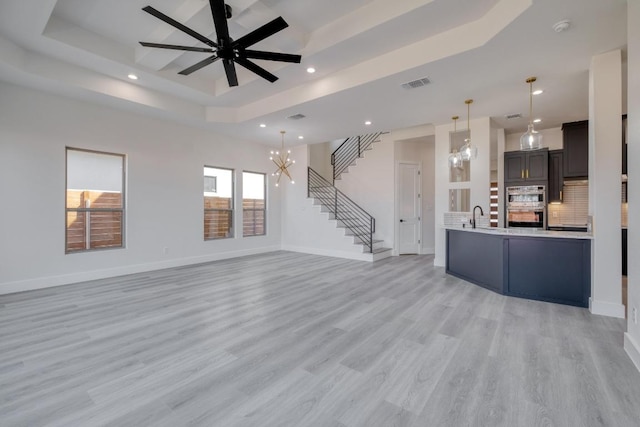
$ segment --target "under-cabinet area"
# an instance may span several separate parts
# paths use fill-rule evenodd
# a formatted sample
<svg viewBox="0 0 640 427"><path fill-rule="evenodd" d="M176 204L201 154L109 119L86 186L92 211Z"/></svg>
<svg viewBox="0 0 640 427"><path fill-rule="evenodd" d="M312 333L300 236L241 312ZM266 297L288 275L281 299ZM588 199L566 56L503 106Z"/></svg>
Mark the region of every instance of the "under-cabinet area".
<svg viewBox="0 0 640 427"><path fill-rule="evenodd" d="M524 231L512 229L470 229L446 229L446 269L447 273L483 287L505 295L583 307L588 307L590 294L591 235L584 233L572 233L548 231Z"/></svg>

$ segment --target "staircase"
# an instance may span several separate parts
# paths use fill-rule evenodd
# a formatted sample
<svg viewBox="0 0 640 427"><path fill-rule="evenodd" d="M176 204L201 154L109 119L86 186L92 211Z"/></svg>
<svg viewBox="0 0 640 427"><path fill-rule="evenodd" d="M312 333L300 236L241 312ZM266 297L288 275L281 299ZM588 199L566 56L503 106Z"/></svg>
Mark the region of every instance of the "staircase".
<svg viewBox="0 0 640 427"><path fill-rule="evenodd" d="M314 204L320 204L321 211L329 213L330 219L336 220L338 227L345 229L345 235L353 237L354 244L361 245L364 253L371 254L371 261L377 260L391 256L391 248L382 247L383 241L374 239L375 227L375 219L364 210L310 167L308 167L308 197L314 199Z"/></svg>
<svg viewBox="0 0 640 427"><path fill-rule="evenodd" d="M355 165L357 159L363 157L365 151L371 149L371 145L375 142L378 142L378 137L384 133L382 132L375 133L359 136L349 137L331 154L331 163L333 167L333 180L339 180L342 173L348 172L348 167Z"/></svg>

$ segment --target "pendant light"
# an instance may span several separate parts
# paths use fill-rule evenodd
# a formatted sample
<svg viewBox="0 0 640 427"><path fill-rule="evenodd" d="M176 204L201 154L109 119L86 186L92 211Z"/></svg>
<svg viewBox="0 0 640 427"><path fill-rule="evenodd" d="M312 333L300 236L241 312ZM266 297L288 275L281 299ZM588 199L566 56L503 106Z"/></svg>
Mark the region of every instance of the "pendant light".
<svg viewBox="0 0 640 427"><path fill-rule="evenodd" d="M461 168L462 166L462 155L455 147L448 157L448 161L450 169L451 168ZM459 116L453 116L452 119L454 122L454 135L457 131L457 127L456 123L459 118Z"/></svg>
<svg viewBox="0 0 640 427"><path fill-rule="evenodd" d="M520 137L520 150L536 150L542 148L542 134L538 132L534 129L532 107L533 92L532 85L537 79L536 77L529 77L526 81L529 85L529 91L530 105L528 131Z"/></svg>
<svg viewBox="0 0 640 427"><path fill-rule="evenodd" d="M461 149L462 160L467 161L477 158L478 151L476 146L471 144L471 140L470 125L469 126L470 118L469 120L470 114L470 106L472 102L473 104L473 99L468 99L464 101L467 106L468 115L467 113L467 128L468 134L464 144Z"/></svg>
<svg viewBox="0 0 640 427"><path fill-rule="evenodd" d="M272 160L277 167L276 171L272 173L272 176L277 176L277 179L275 185L277 188L279 185L280 179L283 175L287 176L292 184L295 183L290 173L289 168L291 166L295 163L295 160L290 159L291 150L284 151L284 136L286 132L283 130L280 131L281 135L281 147L280 151L271 151L269 159Z"/></svg>

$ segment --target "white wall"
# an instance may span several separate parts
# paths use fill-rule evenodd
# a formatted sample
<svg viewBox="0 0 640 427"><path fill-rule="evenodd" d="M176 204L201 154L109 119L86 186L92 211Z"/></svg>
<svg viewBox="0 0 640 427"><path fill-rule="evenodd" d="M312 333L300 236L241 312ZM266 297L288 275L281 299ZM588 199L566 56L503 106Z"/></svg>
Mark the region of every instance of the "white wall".
<svg viewBox="0 0 640 427"><path fill-rule="evenodd" d="M308 145L309 151L309 166L313 169L328 181L332 183L333 177L333 169L330 161L332 152L331 147L332 147L330 142L326 142L324 143L312 144Z"/></svg>
<svg viewBox="0 0 640 427"><path fill-rule="evenodd" d="M213 133L6 84L0 82L0 181L3 204L0 216L0 293L12 292L160 268L280 249L280 195L268 188L268 236L203 241L203 165L213 165L234 168L237 174L236 185L241 188L241 170L272 172L267 149ZM127 158L127 177L126 248L65 255L65 238L65 146L125 154ZM241 199L237 197L235 224L242 224Z"/></svg>
<svg viewBox="0 0 640 427"><path fill-rule="evenodd" d="M536 125L536 130L540 132L543 136L542 146L551 150L563 149L562 129L560 128L539 129ZM520 137L524 132L507 134L505 144L505 151L520 151Z"/></svg>
<svg viewBox="0 0 640 427"><path fill-rule="evenodd" d="M623 318L625 314L622 303L621 274L621 172L622 110L622 52L617 50L594 56L591 62L589 84L589 214L592 218L593 230L591 274L591 286L590 309L592 313Z"/></svg>
<svg viewBox="0 0 640 427"><path fill-rule="evenodd" d="M428 136L409 140L397 141L395 145L395 151L396 163L404 161L411 162L419 162L422 167L422 192L421 196L422 208L422 221L421 254L431 254L435 253L435 172L434 168L435 162L435 138L433 134Z"/></svg>
<svg viewBox="0 0 640 427"><path fill-rule="evenodd" d="M627 4L628 10L628 43L627 47L628 79L627 107L628 119L628 154L629 180L634 179L640 167L640 2L630 0ZM630 213L628 220L628 251L629 255L628 272L628 307L631 315L633 307L640 311L640 263L634 262L640 252L640 207L640 184L632 182L628 188L629 193L628 198L629 202L628 209ZM640 370L640 324L634 322L633 316L629 316L627 324L627 332L625 336L625 349L635 363L636 367Z"/></svg>

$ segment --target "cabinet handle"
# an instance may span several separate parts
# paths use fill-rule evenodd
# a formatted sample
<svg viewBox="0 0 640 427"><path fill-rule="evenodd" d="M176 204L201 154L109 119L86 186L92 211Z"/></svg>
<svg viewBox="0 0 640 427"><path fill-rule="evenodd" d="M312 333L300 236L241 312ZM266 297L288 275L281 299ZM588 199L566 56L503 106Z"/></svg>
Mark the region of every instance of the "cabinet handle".
<svg viewBox="0 0 640 427"><path fill-rule="evenodd" d="M528 180L529 176L529 171L527 168L526 173L526 177Z"/></svg>
<svg viewBox="0 0 640 427"><path fill-rule="evenodd" d="M560 190L560 200L562 203L563 199L563 192L564 191Z"/></svg>
<svg viewBox="0 0 640 427"><path fill-rule="evenodd" d="M524 170L521 170L521 179L524 179Z"/></svg>

